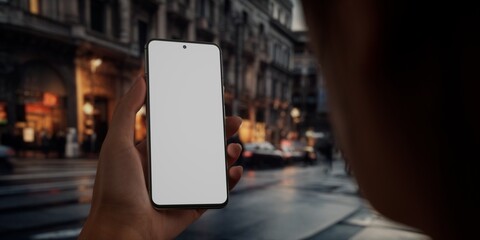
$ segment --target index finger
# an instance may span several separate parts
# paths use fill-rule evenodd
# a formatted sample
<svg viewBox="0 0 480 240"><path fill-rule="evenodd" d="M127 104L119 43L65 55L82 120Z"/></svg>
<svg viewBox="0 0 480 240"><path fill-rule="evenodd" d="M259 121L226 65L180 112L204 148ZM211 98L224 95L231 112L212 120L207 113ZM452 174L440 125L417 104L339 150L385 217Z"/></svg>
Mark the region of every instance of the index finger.
<svg viewBox="0 0 480 240"><path fill-rule="evenodd" d="M226 121L226 137L228 138L234 135L238 130L242 122L242 120L240 117L234 116L229 116L231 117L226 117L225 123Z"/></svg>

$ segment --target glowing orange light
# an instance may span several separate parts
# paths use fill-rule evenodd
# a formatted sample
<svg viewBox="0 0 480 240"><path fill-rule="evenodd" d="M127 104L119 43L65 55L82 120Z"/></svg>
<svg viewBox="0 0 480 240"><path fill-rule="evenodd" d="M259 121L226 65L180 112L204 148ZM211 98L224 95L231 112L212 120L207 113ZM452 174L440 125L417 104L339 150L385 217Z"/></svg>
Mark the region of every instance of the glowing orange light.
<svg viewBox="0 0 480 240"><path fill-rule="evenodd" d="M243 157L249 158L253 156L253 153L250 151L244 151L243 153Z"/></svg>
<svg viewBox="0 0 480 240"><path fill-rule="evenodd" d="M45 92L43 96L43 105L48 106L50 107L55 106L58 104L58 97L55 95L51 93Z"/></svg>

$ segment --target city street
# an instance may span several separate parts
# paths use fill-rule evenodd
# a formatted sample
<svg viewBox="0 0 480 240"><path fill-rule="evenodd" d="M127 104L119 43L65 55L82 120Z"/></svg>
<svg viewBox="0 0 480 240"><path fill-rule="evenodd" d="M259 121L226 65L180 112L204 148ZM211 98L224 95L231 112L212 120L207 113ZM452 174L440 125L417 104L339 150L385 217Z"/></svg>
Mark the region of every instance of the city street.
<svg viewBox="0 0 480 240"><path fill-rule="evenodd" d="M393 223L380 216L358 197L356 184L344 174L342 162L336 161L330 174L325 174L323 166L294 166L276 170L254 171L246 171L241 182L232 193L228 206L220 210L209 210L205 215L182 234L178 239L428 239L409 227ZM76 239L89 210L96 165L96 161L88 160L15 160L15 173L0 176L0 239Z"/></svg>

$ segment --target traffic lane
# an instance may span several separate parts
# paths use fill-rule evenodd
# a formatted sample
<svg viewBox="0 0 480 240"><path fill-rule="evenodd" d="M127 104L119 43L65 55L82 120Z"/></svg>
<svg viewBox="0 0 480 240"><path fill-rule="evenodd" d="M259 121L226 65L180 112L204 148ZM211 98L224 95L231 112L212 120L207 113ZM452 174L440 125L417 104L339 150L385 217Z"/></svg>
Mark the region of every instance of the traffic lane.
<svg viewBox="0 0 480 240"><path fill-rule="evenodd" d="M241 182L240 189L232 192L230 201L226 208L218 210L210 210L200 219L186 230L178 239L252 239L299 239L311 236L331 226L355 212L360 206L362 201L356 195L332 193L332 191L349 183L349 179L332 179L324 174L322 167L291 167L280 170L266 171L256 171L246 172Z"/></svg>

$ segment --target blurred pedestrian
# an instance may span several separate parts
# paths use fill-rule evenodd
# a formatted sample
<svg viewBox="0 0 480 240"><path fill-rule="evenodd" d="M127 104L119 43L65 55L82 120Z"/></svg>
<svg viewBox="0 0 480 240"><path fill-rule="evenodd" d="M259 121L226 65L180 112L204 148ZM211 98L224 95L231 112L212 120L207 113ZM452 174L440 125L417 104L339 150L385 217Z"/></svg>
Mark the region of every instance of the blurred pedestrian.
<svg viewBox="0 0 480 240"><path fill-rule="evenodd" d="M23 139L20 129L16 128L15 128L13 132L12 147L13 148L15 152L15 156L20 157L24 156L25 146Z"/></svg>
<svg viewBox="0 0 480 240"><path fill-rule="evenodd" d="M326 169L325 167L325 172L329 172L332 170L333 158L333 144L331 139L330 134L324 134L322 137L317 139L314 147L318 153L319 152L323 157L323 162L325 163Z"/></svg>
<svg viewBox="0 0 480 240"><path fill-rule="evenodd" d="M66 139L66 136L64 131L58 131L55 135L55 145L58 158L65 158Z"/></svg>
<svg viewBox="0 0 480 240"><path fill-rule="evenodd" d="M44 158L48 158L49 156L50 151L51 139L47 130L46 129L42 129L39 135L40 137L40 149L44 156Z"/></svg>
<svg viewBox="0 0 480 240"><path fill-rule="evenodd" d="M4 145L7 146L12 147L13 141L12 131L8 128L3 130L0 136L0 145Z"/></svg>

